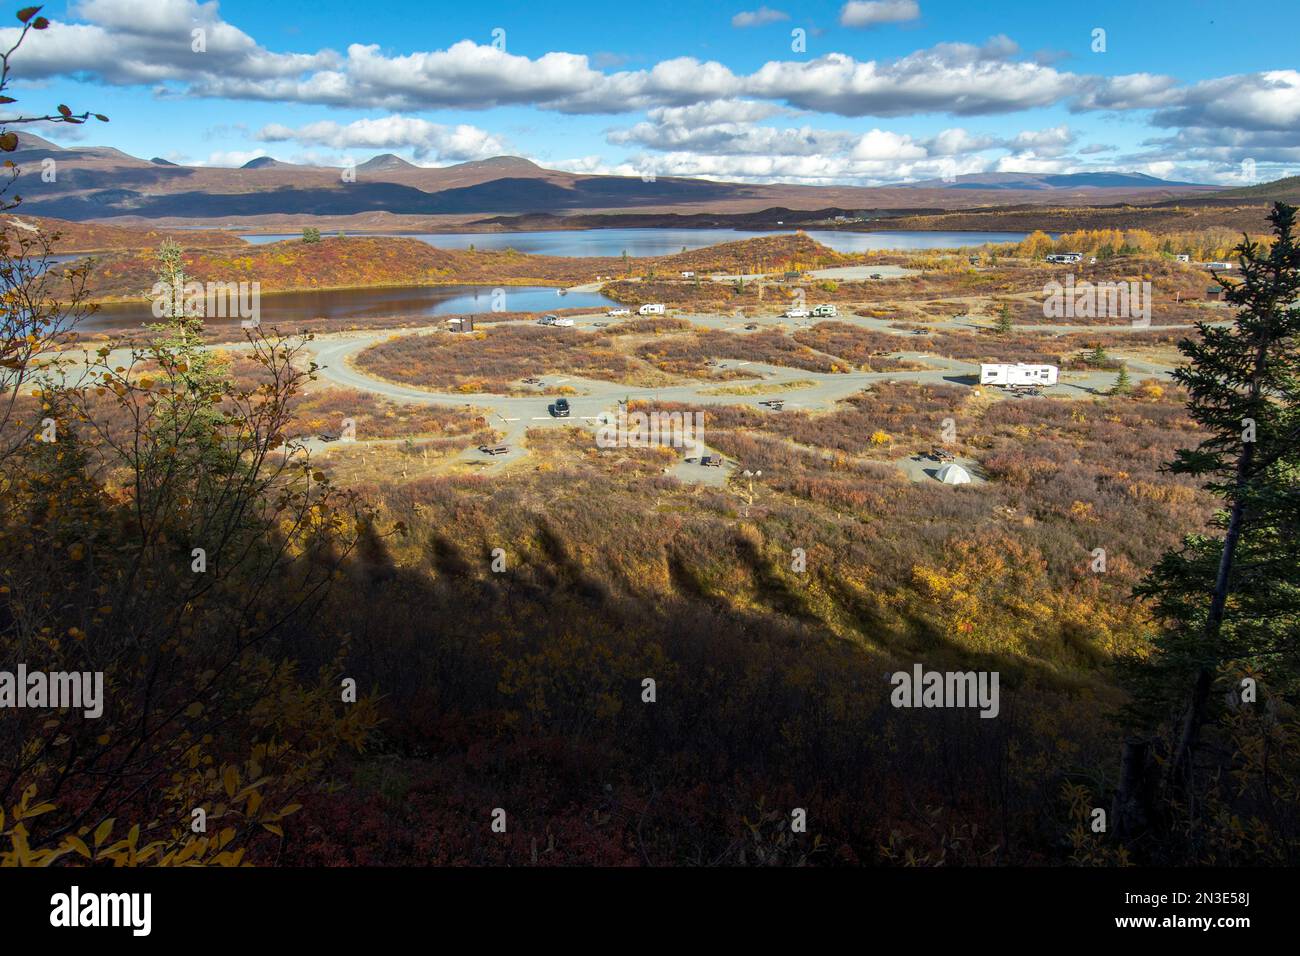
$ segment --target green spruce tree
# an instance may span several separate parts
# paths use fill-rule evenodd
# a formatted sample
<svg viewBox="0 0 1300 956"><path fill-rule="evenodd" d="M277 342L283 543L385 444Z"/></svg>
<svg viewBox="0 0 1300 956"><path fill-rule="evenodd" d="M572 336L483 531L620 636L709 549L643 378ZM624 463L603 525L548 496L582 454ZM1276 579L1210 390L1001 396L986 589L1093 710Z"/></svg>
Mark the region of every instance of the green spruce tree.
<svg viewBox="0 0 1300 956"><path fill-rule="evenodd" d="M1285 696L1300 688L1300 435L1300 255L1295 233L1296 207L1277 202L1269 216L1275 238L1268 251L1247 237L1236 249L1241 268L1239 284L1221 283L1237 314L1230 327L1198 323L1199 338L1179 343L1189 362L1173 376L1189 393L1189 413L1208 435L1196 448L1180 450L1169 470L1197 478L1223 502L1210 531L1189 536L1179 549L1165 554L1137 591L1153 600L1162 626L1152 658L1135 669L1138 699L1149 721L1175 716L1169 777L1192 799L1195 794L1195 758L1204 727L1214 719L1221 697L1212 692L1221 667L1230 661L1249 666Z"/></svg>
<svg viewBox="0 0 1300 956"><path fill-rule="evenodd" d="M1000 307L995 322L995 329L997 333L1002 336L1007 336L1011 334L1013 330L1013 325L1010 307L1004 302Z"/></svg>

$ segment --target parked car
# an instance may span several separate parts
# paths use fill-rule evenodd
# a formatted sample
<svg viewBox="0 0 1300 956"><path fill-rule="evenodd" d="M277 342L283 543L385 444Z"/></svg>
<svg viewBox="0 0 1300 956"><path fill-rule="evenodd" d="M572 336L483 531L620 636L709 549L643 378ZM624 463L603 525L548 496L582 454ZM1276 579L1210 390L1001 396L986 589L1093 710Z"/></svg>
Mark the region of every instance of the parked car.
<svg viewBox="0 0 1300 956"><path fill-rule="evenodd" d="M722 457L719 455L705 455L700 458L700 463L702 466L713 467L721 467L722 463Z"/></svg>
<svg viewBox="0 0 1300 956"><path fill-rule="evenodd" d="M869 278L873 280L879 280L883 278L882 274L878 273L871 273Z"/></svg>
<svg viewBox="0 0 1300 956"><path fill-rule="evenodd" d="M570 417L570 406L566 398L558 398L550 407L550 412L553 417Z"/></svg>
<svg viewBox="0 0 1300 956"><path fill-rule="evenodd" d="M760 326L756 323L749 323L744 326L745 330L750 331L757 330Z"/></svg>
<svg viewBox="0 0 1300 956"><path fill-rule="evenodd" d="M479 446L478 450L482 453L493 456L508 453L509 448L506 444L494 445L488 445L484 444Z"/></svg>
<svg viewBox="0 0 1300 956"><path fill-rule="evenodd" d="M339 440L339 436L330 434L319 434L318 439L322 442L333 442Z"/></svg>
<svg viewBox="0 0 1300 956"><path fill-rule="evenodd" d="M631 312L630 308L614 308L607 311L607 317L615 317L630 316Z"/></svg>
<svg viewBox="0 0 1300 956"><path fill-rule="evenodd" d="M778 400L768 400L760 401L758 404L765 406L773 410L782 410L785 403L784 400Z"/></svg>
<svg viewBox="0 0 1300 956"><path fill-rule="evenodd" d="M557 321L557 316L549 313L538 320L538 324L545 325L554 325Z"/></svg>

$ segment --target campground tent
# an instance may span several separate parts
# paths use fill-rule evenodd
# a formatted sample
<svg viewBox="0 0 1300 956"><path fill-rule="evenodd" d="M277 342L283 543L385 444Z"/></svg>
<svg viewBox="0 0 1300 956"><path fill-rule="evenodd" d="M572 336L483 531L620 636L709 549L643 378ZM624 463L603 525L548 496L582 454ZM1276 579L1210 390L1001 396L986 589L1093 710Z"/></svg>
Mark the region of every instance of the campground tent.
<svg viewBox="0 0 1300 956"><path fill-rule="evenodd" d="M935 476L941 483L954 485L970 483L972 479L969 473L959 465L951 463L943 465L937 472Z"/></svg>

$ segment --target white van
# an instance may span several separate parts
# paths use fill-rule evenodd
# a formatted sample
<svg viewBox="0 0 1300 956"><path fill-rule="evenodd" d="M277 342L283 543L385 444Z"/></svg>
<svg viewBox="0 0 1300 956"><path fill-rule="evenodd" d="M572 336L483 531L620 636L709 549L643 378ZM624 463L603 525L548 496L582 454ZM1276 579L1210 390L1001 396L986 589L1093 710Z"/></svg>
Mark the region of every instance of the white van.
<svg viewBox="0 0 1300 956"><path fill-rule="evenodd" d="M1045 364L1041 365L1020 363L991 363L980 365L980 385L987 385L1005 388L1027 388L1039 386L1049 386L1057 384L1059 373L1058 367Z"/></svg>
<svg viewBox="0 0 1300 956"><path fill-rule="evenodd" d="M641 306L638 310L638 315L662 315L666 313L665 304L646 304Z"/></svg>

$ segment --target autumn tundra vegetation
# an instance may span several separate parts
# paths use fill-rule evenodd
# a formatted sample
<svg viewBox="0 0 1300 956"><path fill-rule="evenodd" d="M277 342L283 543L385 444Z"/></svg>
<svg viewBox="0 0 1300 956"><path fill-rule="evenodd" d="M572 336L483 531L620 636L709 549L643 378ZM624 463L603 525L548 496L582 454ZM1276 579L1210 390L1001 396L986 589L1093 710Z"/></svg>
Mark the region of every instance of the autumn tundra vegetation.
<svg viewBox="0 0 1300 956"><path fill-rule="evenodd" d="M957 381L905 380L937 358L1053 359L1111 373L1131 333L1037 334L999 310L1053 273L1033 252L1003 250L1004 264L925 266L845 302L928 333L914 338L844 321L727 332L673 316L584 330L501 323L483 332L382 335L354 363L373 378L464 398L458 403L399 401L323 380L313 336L257 326L212 349L200 319L175 309L130 338L66 347L94 297L143 291L160 265L143 251L51 270L51 235L7 223L0 256L0 648L32 671L102 673L104 713L15 707L0 720L0 865L733 865L1296 864L1300 849L1297 683L1300 258L1293 207L1276 205L1269 244L1240 239L1226 306L1178 314L1199 326L1143 333L1144 349L1178 349L1184 365L1169 378L1137 377L1124 389L1009 399ZM367 281L577 281L591 271L723 296L753 294L726 283L663 281L667 265L745 272L857 262L786 236L639 263L562 261L321 236L318 241L186 253L185 273L287 286L365 272ZM524 395L523 378L559 372L637 387L718 381L706 417L708 446L752 473L713 484L684 478L672 448L599 448L582 424L520 428L527 455L486 472L463 459L503 425L485 408L491 395ZM889 373L829 407L766 411L742 399L753 377L708 365L722 357L818 374ZM1001 674L1000 713L891 707L886 675L917 663ZM1113 239L1105 268L1150 277L1170 296L1199 282L1141 242ZM960 488L917 479L901 464L924 461L948 421L946 444L980 479ZM987 325L957 329L903 307L957 299ZM485 825L492 807L511 808L506 835ZM790 831L790 807L807 809L808 834ZM362 440L329 444L348 418ZM633 409L690 410L636 398ZM1105 833L1092 827L1097 807L1112 815Z"/></svg>

